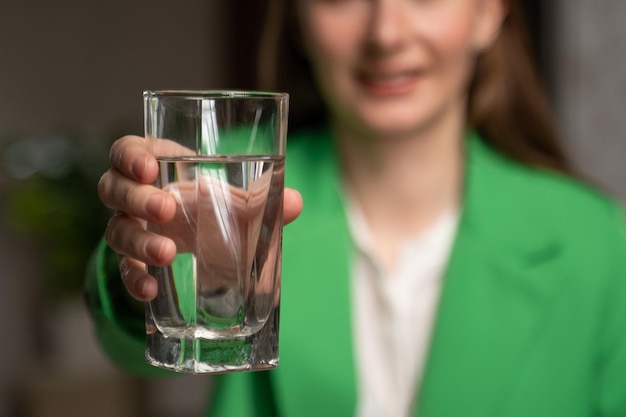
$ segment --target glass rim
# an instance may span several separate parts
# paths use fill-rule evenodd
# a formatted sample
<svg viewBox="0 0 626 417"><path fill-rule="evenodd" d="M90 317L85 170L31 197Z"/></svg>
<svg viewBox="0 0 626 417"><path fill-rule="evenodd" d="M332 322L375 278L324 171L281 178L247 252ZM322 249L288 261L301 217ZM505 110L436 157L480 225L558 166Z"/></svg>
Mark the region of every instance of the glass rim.
<svg viewBox="0 0 626 417"><path fill-rule="evenodd" d="M182 89L166 89L162 90L143 90L143 98L154 98L169 97L193 99L244 99L248 98L265 99L279 99L284 100L289 98L289 94L282 92L259 91L247 90L204 90Z"/></svg>

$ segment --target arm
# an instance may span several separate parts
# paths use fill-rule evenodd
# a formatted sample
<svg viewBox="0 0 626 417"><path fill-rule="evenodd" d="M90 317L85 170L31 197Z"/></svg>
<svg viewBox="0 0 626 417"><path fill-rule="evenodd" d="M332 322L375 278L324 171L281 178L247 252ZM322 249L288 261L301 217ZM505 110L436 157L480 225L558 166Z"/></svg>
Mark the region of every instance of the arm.
<svg viewBox="0 0 626 417"><path fill-rule="evenodd" d="M229 417L233 416L248 417L276 417L279 415L276 403L275 393L272 387L271 375L276 371L262 371L254 372L236 373L221 375L217 378L217 383L212 402L206 417Z"/></svg>
<svg viewBox="0 0 626 417"><path fill-rule="evenodd" d="M612 271L611 284L606 293L605 309L601 326L601 335L598 340L600 351L598 362L596 392L598 400L597 404L596 415L604 417L617 417L626 416L626 229L623 222L621 210L618 210L617 234L612 230L613 239L607 241L607 250L612 250L613 260L615 266Z"/></svg>
<svg viewBox="0 0 626 417"><path fill-rule="evenodd" d="M160 169L151 151L150 142L143 138L135 136L127 136L116 141L111 148L110 157L111 168L103 174L98 185L98 193L103 204L117 212L107 225L106 242L102 242L91 262L86 281L86 297L93 316L99 341L105 351L115 362L128 369L145 374L172 374L145 364L145 345L144 302L154 299L157 292L157 281L146 272L145 264L166 266L171 264L176 254L176 245L172 239L146 230L146 221L164 225L172 220L176 213L176 201L168 192L152 187ZM284 198L284 214L285 224L295 219L302 210L302 199L295 190L286 190Z"/></svg>
<svg viewBox="0 0 626 417"><path fill-rule="evenodd" d="M88 308L92 316L98 341L103 350L114 363L126 370L146 376L174 375L172 372L164 370L148 365L145 360L145 337L144 304L135 300L129 296L122 284L117 266L117 257L103 240L94 253L90 261L86 272L85 287L85 296Z"/></svg>

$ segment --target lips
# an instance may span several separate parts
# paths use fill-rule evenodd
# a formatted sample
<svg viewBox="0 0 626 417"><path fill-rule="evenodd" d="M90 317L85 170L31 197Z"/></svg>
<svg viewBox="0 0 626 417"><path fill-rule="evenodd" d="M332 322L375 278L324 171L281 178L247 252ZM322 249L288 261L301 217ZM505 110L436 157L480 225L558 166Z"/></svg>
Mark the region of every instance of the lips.
<svg viewBox="0 0 626 417"><path fill-rule="evenodd" d="M409 70L383 71L366 71L358 72L356 78L366 92L371 94L384 96L406 94L412 91L416 88L419 81L423 75L422 71L415 69Z"/></svg>

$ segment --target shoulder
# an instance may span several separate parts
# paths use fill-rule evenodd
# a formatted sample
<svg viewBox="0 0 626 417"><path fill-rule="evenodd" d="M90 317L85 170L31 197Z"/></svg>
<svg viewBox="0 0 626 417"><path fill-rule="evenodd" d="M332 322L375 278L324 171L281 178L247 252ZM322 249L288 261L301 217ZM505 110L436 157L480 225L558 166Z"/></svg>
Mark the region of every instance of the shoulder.
<svg viewBox="0 0 626 417"><path fill-rule="evenodd" d="M291 165L299 164L306 161L316 160L322 158L328 158L333 150L333 146L330 132L328 128L324 126L318 126L299 130L289 134L287 142L287 159L297 162Z"/></svg>
<svg viewBox="0 0 626 417"><path fill-rule="evenodd" d="M311 187L316 188L322 185L327 186L338 181L338 170L334 145L328 128L324 126L305 129L289 134L287 144L286 169L286 185L297 189L306 188L302 192Z"/></svg>
<svg viewBox="0 0 626 417"><path fill-rule="evenodd" d="M626 261L626 238L623 207L617 200L600 189L580 179L539 168L527 166L504 157L483 143L477 145L480 149L473 151L474 161L473 174L478 196L473 199L479 201L474 204L478 209L481 223L496 222L512 236L513 245L538 245L542 241L558 241L564 250L574 258L580 257L579 262L586 260L607 263L611 257L615 263L616 258L623 257Z"/></svg>
<svg viewBox="0 0 626 417"><path fill-rule="evenodd" d="M626 246L624 218L624 210L621 204L614 198L600 189L582 180L537 168L521 167L519 177L525 180L519 182L520 195L526 196L525 203L530 211L540 218L536 225L561 234L570 247L578 249L580 254L594 255L598 258L605 258L608 253L618 250L626 257Z"/></svg>
<svg viewBox="0 0 626 417"><path fill-rule="evenodd" d="M596 226L601 222L622 223L623 213L621 203L601 189L582 179L545 169L525 165L501 155L482 142L473 146L481 149L472 151L475 164L480 165L474 168L488 185L488 191L495 193L495 197L503 201L512 212L521 211L547 216L557 223L575 222L579 226L590 223Z"/></svg>

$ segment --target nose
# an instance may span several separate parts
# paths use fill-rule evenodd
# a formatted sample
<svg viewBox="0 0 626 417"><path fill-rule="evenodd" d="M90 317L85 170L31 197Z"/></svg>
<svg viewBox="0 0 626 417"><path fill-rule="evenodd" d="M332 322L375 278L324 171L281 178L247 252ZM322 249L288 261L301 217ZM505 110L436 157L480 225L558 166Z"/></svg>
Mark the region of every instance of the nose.
<svg viewBox="0 0 626 417"><path fill-rule="evenodd" d="M379 54L392 51L401 47L405 42L408 36L407 12L403 6L404 0L373 0L369 25L368 42L368 46L371 51Z"/></svg>

